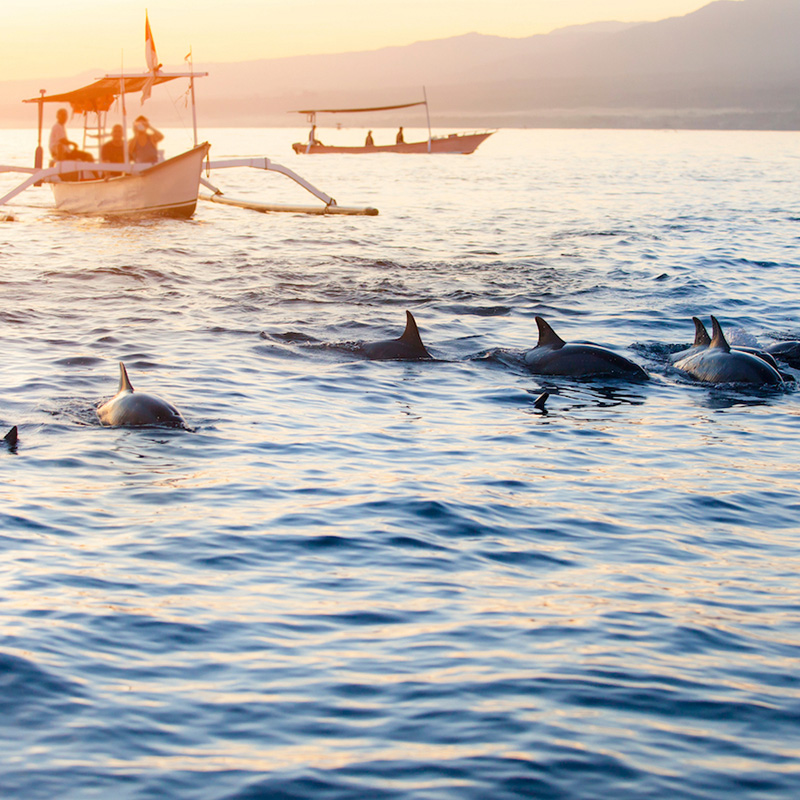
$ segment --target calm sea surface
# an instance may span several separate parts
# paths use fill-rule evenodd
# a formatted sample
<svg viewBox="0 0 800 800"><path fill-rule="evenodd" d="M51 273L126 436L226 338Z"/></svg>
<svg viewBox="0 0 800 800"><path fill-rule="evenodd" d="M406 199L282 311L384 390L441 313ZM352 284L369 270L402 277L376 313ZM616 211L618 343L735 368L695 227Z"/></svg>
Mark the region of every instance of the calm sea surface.
<svg viewBox="0 0 800 800"><path fill-rule="evenodd" d="M376 206L378 218L266 215L201 202L192 221L114 222L54 215L47 186L19 196L0 223L0 434L17 424L19 448L0 447L0 795L6 800L319 799L504 800L514 798L795 798L800 796L800 390L745 390L694 385L670 368L667 355L692 341L691 315L715 315L738 343L800 338L800 135L791 133L500 131L472 156L303 157L290 151L301 130L205 130L214 157L269 154L347 205ZM526 371L521 355L537 341L535 315L543 315L564 339L603 343L640 362L653 377L646 383L544 379ZM179 407L191 430L102 428L94 407L116 392L120 360L137 389L162 395ZM316 202L282 176L252 171L217 172L211 179L231 196L270 202ZM352 345L400 336L409 308L435 362L367 362ZM0 162L30 163L36 141L30 132L1 131ZM189 144L186 132L172 131L167 152ZM552 393L544 414L533 403L544 389Z"/></svg>

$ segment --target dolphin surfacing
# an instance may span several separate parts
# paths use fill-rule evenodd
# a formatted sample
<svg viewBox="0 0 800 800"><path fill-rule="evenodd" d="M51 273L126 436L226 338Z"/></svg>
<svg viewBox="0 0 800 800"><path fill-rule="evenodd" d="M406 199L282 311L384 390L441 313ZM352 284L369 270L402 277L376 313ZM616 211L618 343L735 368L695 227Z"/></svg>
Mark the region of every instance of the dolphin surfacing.
<svg viewBox="0 0 800 800"><path fill-rule="evenodd" d="M696 317L691 317L695 327L695 337L693 345L687 349L673 354L669 356L669 360L674 364L709 347L711 343L711 338L702 322ZM769 352L769 348L766 350L748 346L734 344L730 346L731 350L749 353L759 358L780 372L779 368L774 356ZM785 379L793 380L792 376L781 375Z"/></svg>
<svg viewBox="0 0 800 800"><path fill-rule="evenodd" d="M570 344L561 339L544 319L537 316L536 321L539 331L539 338L536 347L524 353L524 360L528 367L536 374L582 377L600 376L636 379L648 379L649 375L640 365L612 351L597 345L589 344Z"/></svg>
<svg viewBox="0 0 800 800"><path fill-rule="evenodd" d="M368 358L376 360L419 360L432 358L422 342L416 322L411 312L406 311L406 326L402 335L396 339L362 344L358 351Z"/></svg>
<svg viewBox="0 0 800 800"><path fill-rule="evenodd" d="M693 345L687 349L675 353L669 356L669 360L673 364L698 352L707 348L711 344L711 339L704 325L700 319L693 316L692 320L695 326L695 335Z"/></svg>
<svg viewBox="0 0 800 800"><path fill-rule="evenodd" d="M782 385L784 381L778 370L766 361L750 352L731 348L717 319L711 315L712 327L712 337L709 345L676 362L674 367L698 380L711 383L744 383L764 385Z"/></svg>
<svg viewBox="0 0 800 800"><path fill-rule="evenodd" d="M160 425L174 427L185 427L185 422L176 408L162 399L150 394L135 392L130 382L124 364L120 361L120 381L117 395L97 408L97 414L101 424L108 426L139 426Z"/></svg>
<svg viewBox="0 0 800 800"><path fill-rule="evenodd" d="M769 345L766 349L767 352L794 368L800 368L800 341L793 340L789 341L782 341Z"/></svg>
<svg viewBox="0 0 800 800"><path fill-rule="evenodd" d="M7 432L3 438L3 442L8 446L8 448L14 451L18 443L18 429L16 425Z"/></svg>

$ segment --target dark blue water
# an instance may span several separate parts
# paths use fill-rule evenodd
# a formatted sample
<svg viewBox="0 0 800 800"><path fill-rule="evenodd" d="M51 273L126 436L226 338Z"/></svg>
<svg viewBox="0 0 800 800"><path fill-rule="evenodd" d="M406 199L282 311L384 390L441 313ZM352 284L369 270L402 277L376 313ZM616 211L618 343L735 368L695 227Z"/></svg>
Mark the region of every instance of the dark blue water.
<svg viewBox="0 0 800 800"><path fill-rule="evenodd" d="M323 218L252 213L203 203L193 220L126 224L59 217L46 210L47 188L21 196L0 228L0 425L20 427L17 449L0 448L0 713L0 793L3 798L252 800L263 798L471 800L525 798L795 798L800 794L799 393L696 385L670 367L667 355L692 341L691 315L719 317L731 339L744 343L800 337L800 157L795 133L500 132L471 157L303 158L288 152L296 131L213 131L214 156L269 153L347 205L376 205L377 218ZM564 339L605 343L641 363L653 377L646 383L541 378L528 373L520 355L536 341L535 315L545 316ZM93 408L116 391L119 360L137 389L163 395L181 410L191 430L102 428ZM352 344L399 336L407 308L415 314L433 363L372 362L359 358ZM280 175L215 175L231 196L305 203ZM29 158L29 134L5 132L5 160ZM544 414L533 403L544 389L552 393Z"/></svg>

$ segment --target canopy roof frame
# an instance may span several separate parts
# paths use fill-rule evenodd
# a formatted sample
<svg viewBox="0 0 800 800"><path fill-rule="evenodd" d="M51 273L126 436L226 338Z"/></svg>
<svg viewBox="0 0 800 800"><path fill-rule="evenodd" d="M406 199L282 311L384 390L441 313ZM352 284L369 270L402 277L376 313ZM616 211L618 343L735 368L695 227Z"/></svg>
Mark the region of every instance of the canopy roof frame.
<svg viewBox="0 0 800 800"><path fill-rule="evenodd" d="M107 111L121 94L142 91L150 80L152 85L158 85L179 78L205 77L207 73L194 72L166 73L159 72L155 76L149 73L129 75L109 74L91 84L71 91L48 95L42 93L40 97L26 99L22 102L29 103L57 102L70 104L74 113L81 113Z"/></svg>
<svg viewBox="0 0 800 800"><path fill-rule="evenodd" d="M409 103L375 107L336 109L319 109L297 110L295 113L310 115L318 113L331 113L335 114L342 113L360 113L400 109L421 105L427 105L427 100L422 100Z"/></svg>

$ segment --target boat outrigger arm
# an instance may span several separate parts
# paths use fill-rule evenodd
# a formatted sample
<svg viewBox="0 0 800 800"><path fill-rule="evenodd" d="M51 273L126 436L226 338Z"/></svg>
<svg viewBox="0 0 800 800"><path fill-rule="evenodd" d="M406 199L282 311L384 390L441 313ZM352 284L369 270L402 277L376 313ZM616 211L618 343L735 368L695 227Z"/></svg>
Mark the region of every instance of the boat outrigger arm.
<svg viewBox="0 0 800 800"><path fill-rule="evenodd" d="M200 183L211 191L211 195L199 194L200 199L222 204L264 212L275 211L315 214L361 215L374 216L379 214L378 210L370 207L362 208L339 206L335 199L314 186L292 170L265 157L220 160L206 162L206 170L229 168L247 167L277 172L290 178L324 203L325 207L296 205L272 204L261 203L247 200L238 200L225 197L223 192L204 178L200 177Z"/></svg>

